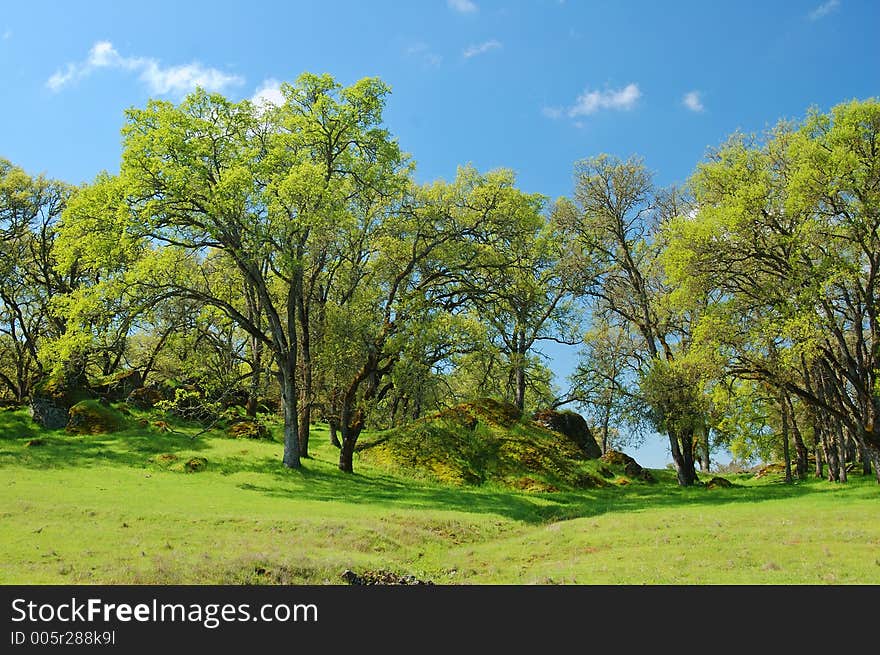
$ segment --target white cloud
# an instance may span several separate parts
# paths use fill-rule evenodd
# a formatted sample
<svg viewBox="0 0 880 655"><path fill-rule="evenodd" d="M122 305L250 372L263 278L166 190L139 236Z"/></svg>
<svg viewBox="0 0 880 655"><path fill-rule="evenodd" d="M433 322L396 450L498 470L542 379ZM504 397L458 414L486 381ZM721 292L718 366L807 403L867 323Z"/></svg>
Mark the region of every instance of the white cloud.
<svg viewBox="0 0 880 655"><path fill-rule="evenodd" d="M808 13L808 18L813 21L819 20L836 10L840 5L840 0L829 0L816 7Z"/></svg>
<svg viewBox="0 0 880 655"><path fill-rule="evenodd" d="M116 51L111 42L107 41L95 42L89 53L85 66L93 68L110 67L120 67L130 69L134 69L141 65L142 60L134 58L124 58Z"/></svg>
<svg viewBox="0 0 880 655"><path fill-rule="evenodd" d="M574 105L567 110L567 115L572 118L590 115L602 109L631 110L642 95L637 84L631 83L622 89L601 91L596 90L592 91L585 90L577 99Z"/></svg>
<svg viewBox="0 0 880 655"><path fill-rule="evenodd" d="M472 13L477 11L478 9L477 5L471 0L447 0L447 4L450 9L460 13Z"/></svg>
<svg viewBox="0 0 880 655"><path fill-rule="evenodd" d="M283 105L285 101L280 89L280 82L273 78L268 78L257 88L254 94L251 98L251 102L258 106L274 105L279 106Z"/></svg>
<svg viewBox="0 0 880 655"><path fill-rule="evenodd" d="M46 85L53 91L58 91L63 86L72 80L77 75L77 68L72 64L67 64L64 71L57 71L47 80Z"/></svg>
<svg viewBox="0 0 880 655"><path fill-rule="evenodd" d="M241 77L224 73L216 69L203 67L197 63L167 68L163 68L154 61L150 61L139 78L146 82L153 92L162 95L170 93L182 94L199 87L209 91L220 91L229 86L240 84L244 81Z"/></svg>
<svg viewBox="0 0 880 655"><path fill-rule="evenodd" d="M592 90L586 90L578 96L574 104L568 107L550 106L542 106L541 111L542 115L550 119L560 119L564 117L575 119L573 124L578 128L583 127L583 123L578 119L595 113L602 109L617 110L629 110L634 108L642 94L637 84L631 83L620 89L609 89L604 91Z"/></svg>
<svg viewBox="0 0 880 655"><path fill-rule="evenodd" d="M502 43L494 39L482 43L470 46L463 51L463 55L465 58L469 58L486 53L492 50L502 48Z"/></svg>
<svg viewBox="0 0 880 655"><path fill-rule="evenodd" d="M84 62L66 63L64 68L57 71L45 82L52 91L58 91L66 85L88 76L96 70L105 68L139 72L139 79L147 85L151 93L162 95L171 93L182 94L192 90L198 86L208 91L221 91L229 86L241 84L245 81L239 76L225 73L217 69L207 68L196 62L179 66L163 67L155 58L141 57L125 57L119 54L110 41L95 42Z"/></svg>
<svg viewBox="0 0 880 655"><path fill-rule="evenodd" d="M700 91L689 91L683 97L682 102L685 107L694 112L703 112L705 108L702 102Z"/></svg>
<svg viewBox="0 0 880 655"><path fill-rule="evenodd" d="M418 42L408 47L405 52L407 57L420 59L425 63L431 66L439 66L442 61L442 56L434 52L430 49L429 45L423 42Z"/></svg>
<svg viewBox="0 0 880 655"><path fill-rule="evenodd" d="M11 29L6 29L2 34L2 40L8 40L12 37L13 33Z"/></svg>

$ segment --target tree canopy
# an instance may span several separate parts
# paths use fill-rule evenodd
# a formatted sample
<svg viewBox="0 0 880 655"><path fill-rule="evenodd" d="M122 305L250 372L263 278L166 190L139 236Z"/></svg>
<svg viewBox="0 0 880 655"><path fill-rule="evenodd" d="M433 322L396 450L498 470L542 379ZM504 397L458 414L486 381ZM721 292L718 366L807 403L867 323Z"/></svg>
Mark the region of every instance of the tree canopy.
<svg viewBox="0 0 880 655"><path fill-rule="evenodd" d="M627 444L648 428L665 436L680 485L694 485L720 446L745 459L783 457L789 479L814 474L842 482L855 459L880 472L880 147L880 101L856 100L778 124L762 135L734 134L705 157L682 185L662 190L640 157L589 156L575 164L572 196L554 199L518 188L515 171L461 166L450 181L416 182L415 164L383 121L390 88L377 77L345 86L328 75L305 74L281 86L282 102L258 104L199 90L177 103L155 100L126 112L119 169L78 188L0 163L0 394L23 403L56 381L98 389L134 370L141 386L185 385L184 397L220 407L239 406L249 417L277 414L284 427L284 466L297 469L308 456L310 427L317 420L328 422L342 471L353 472L355 450L362 431L400 425L465 399L492 395L527 413L576 402L600 437L603 450ZM568 388L559 388L541 348L549 340L581 347Z"/></svg>

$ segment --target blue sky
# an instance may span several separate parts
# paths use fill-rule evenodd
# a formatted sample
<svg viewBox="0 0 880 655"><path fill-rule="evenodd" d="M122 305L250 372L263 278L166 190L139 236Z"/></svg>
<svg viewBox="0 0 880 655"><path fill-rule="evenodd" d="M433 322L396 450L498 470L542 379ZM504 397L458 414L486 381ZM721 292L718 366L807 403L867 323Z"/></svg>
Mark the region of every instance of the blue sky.
<svg viewBox="0 0 880 655"><path fill-rule="evenodd" d="M89 181L101 170L118 170L123 110L156 96L177 101L197 83L237 99L271 92L279 81L292 81L302 72L329 73L344 83L376 75L392 86L385 122L417 163L418 179L453 178L457 166L470 162L482 170L503 166L516 170L521 188L555 197L571 193L574 162L604 152L620 156L641 155L661 185L684 181L707 150L736 130L759 131L783 118L801 118L810 105L825 110L843 101L880 95L880 3L876 0L679 1L485 0L259 1L48 2L0 0L0 155L29 171L78 183ZM646 466L663 466L668 460L662 441L655 439L633 454ZM570 373L574 361L564 350L549 350L560 378Z"/></svg>

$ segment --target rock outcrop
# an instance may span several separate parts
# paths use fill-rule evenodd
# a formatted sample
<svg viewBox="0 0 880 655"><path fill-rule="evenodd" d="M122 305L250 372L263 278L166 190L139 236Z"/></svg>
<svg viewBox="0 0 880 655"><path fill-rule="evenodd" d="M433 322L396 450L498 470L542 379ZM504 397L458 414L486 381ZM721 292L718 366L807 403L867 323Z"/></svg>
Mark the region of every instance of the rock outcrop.
<svg viewBox="0 0 880 655"><path fill-rule="evenodd" d="M546 408L535 413L533 420L536 424L547 429L563 434L576 443L581 449L587 459L599 459L602 455L601 450L596 442L588 425L585 420L580 414L570 411L558 411Z"/></svg>

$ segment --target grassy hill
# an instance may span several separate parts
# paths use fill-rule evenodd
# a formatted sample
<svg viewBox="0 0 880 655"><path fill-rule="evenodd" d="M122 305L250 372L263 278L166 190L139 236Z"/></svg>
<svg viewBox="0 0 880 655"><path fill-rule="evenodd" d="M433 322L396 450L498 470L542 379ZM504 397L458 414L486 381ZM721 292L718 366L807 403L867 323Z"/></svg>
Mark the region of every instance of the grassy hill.
<svg viewBox="0 0 880 655"><path fill-rule="evenodd" d="M77 435L36 429L23 409L0 410L0 584L113 583L343 584L342 573L386 570L439 584L552 583L589 584L880 584L878 485L855 472L847 486L812 480L784 486L777 476L731 478L737 485L729 489L677 488L672 471L654 470L657 484L621 484L618 474L586 489L564 484L567 473L508 472L504 451L473 472L483 483L455 482L458 474L403 468L389 434L364 435L373 446L356 453L354 476L336 470L337 455L323 426L314 426L312 456L298 472L281 468L280 425L271 425L272 440L236 439L219 430L196 436L200 428L170 421L159 425L157 417L133 411L120 432ZM523 477L559 486L559 491L512 489L509 483ZM505 432L484 416L474 431L485 430L501 440ZM546 437L519 425L511 429L531 443ZM589 473L598 462L575 462L575 469Z"/></svg>
<svg viewBox="0 0 880 655"><path fill-rule="evenodd" d="M616 476L610 467L594 460L589 460L575 442L562 434L542 428L520 413L514 406L489 399L481 399L475 402L462 404L423 418L403 427L371 435L359 446L363 462L392 470L404 471L409 475L441 483L479 485L491 482L507 488L539 492L594 488L608 484L605 479ZM620 469L618 482L627 477Z"/></svg>

